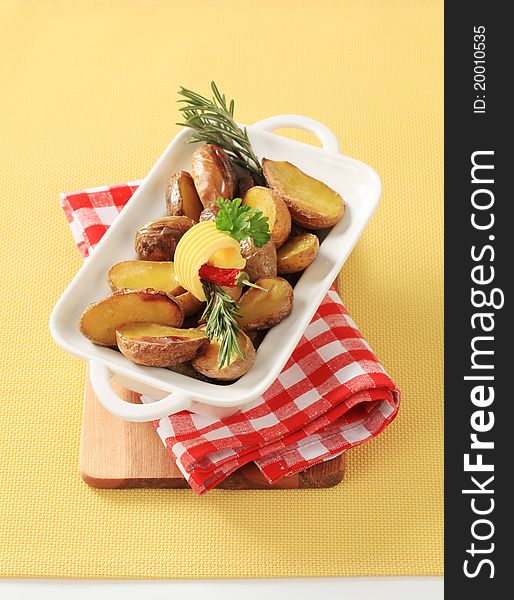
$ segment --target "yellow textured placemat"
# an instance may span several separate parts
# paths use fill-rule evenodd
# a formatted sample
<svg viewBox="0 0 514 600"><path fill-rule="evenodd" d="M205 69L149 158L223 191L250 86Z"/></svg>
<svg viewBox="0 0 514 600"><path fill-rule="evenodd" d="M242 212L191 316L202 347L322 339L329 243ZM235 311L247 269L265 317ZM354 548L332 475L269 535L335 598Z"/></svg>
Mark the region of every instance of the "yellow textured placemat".
<svg viewBox="0 0 514 600"><path fill-rule="evenodd" d="M336 575L441 575L443 534L442 458L443 226L443 18L441 1L226 1L55 1L14 2L0 1L0 153L1 281L0 573L5 576L157 577L324 576ZM81 481L77 467L85 364L63 353L50 339L47 323L51 308L81 264L58 200L58 192L143 177L177 130L176 90L180 83L206 93L211 78L235 98L238 119L248 123L279 113L307 114L329 125L340 136L343 152L371 164L384 179L383 203L343 271L340 290L350 312L404 394L399 419L378 438L350 452L345 483L329 490L265 492L212 492L202 499L187 491L94 491Z"/></svg>

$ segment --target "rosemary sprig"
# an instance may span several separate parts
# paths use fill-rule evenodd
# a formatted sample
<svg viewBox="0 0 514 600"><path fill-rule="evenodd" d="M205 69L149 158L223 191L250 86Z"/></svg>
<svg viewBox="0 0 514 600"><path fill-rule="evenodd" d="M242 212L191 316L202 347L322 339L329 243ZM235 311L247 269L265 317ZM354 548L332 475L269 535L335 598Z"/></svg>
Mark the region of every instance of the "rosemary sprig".
<svg viewBox="0 0 514 600"><path fill-rule="evenodd" d="M214 339L219 343L218 360L218 368L221 369L229 365L234 354L244 359L244 355L241 350L238 342L238 338L240 331L237 323L235 317L239 316L237 303L219 286L214 283L206 281L202 281L203 286L207 300L207 305L203 314L206 324L206 334L209 339Z"/></svg>
<svg viewBox="0 0 514 600"><path fill-rule="evenodd" d="M248 170L254 177L257 184L264 185L264 180L261 165L250 144L246 128L240 128L234 120L234 99L227 104L226 96L220 93L214 81L212 81L211 86L213 98L209 99L183 87L179 88L179 95L183 97L177 101L185 104L180 109L185 122L176 124L192 128L195 132L192 137L191 142L202 141L222 147L234 163Z"/></svg>

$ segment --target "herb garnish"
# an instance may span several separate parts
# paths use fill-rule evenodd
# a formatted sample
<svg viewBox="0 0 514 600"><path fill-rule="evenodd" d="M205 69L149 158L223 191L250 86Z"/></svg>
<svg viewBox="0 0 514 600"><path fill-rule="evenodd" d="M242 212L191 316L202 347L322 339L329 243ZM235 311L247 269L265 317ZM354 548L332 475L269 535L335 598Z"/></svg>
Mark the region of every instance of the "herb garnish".
<svg viewBox="0 0 514 600"><path fill-rule="evenodd" d="M203 314L206 324L206 334L211 340L214 339L219 343L218 360L218 368L221 369L230 364L233 356L236 355L244 359L245 357L239 346L238 339L240 331L236 319L239 315L237 302L230 297L220 286L214 283L206 281L202 281L207 301L207 305Z"/></svg>
<svg viewBox="0 0 514 600"><path fill-rule="evenodd" d="M265 245L271 238L269 227L269 219L259 210L242 204L242 199L238 198L232 200L225 200L219 196L217 203L221 210L219 211L215 221L217 229L239 241L249 238L253 240L255 246L259 248Z"/></svg>
<svg viewBox="0 0 514 600"><path fill-rule="evenodd" d="M240 332L236 319L239 315L237 302L215 282L222 281L231 287L245 285L268 291L256 284L250 282L247 273L239 269L226 269L204 265L200 270L200 276L204 275L202 283L207 301L207 305L203 315L206 322L206 333L209 338L217 340L219 344L218 361L218 369L229 365L234 354L244 358L238 342L238 337ZM266 244L271 238L268 220L260 210L242 204L242 199L226 200L219 196L217 203L220 209L215 220L216 228L239 241L251 238L255 246L259 248Z"/></svg>
<svg viewBox="0 0 514 600"><path fill-rule="evenodd" d="M212 81L211 86L213 98L209 99L183 87L179 88L179 95L183 97L177 101L185 104L180 109L185 121L177 125L189 127L195 130L190 142L202 141L222 147L227 153L232 161L239 166L247 169L253 176L257 184L264 185L264 180L261 165L250 144L246 128L240 128L234 120L234 100L227 104L225 96L220 93L214 81Z"/></svg>

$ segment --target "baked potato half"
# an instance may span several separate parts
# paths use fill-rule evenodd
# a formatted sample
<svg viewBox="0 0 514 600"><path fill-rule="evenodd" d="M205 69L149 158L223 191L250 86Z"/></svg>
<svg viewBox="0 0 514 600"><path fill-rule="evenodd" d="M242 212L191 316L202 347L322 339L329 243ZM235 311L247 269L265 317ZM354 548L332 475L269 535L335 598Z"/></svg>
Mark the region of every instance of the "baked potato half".
<svg viewBox="0 0 514 600"><path fill-rule="evenodd" d="M124 290L116 291L106 298L90 305L83 313L79 322L79 328L82 334L96 344L102 346L113 347L117 346L116 337L116 331L126 324L135 322L154 323L178 328L182 325L184 316L182 307L174 298L164 293L149 289L140 291Z"/></svg>
<svg viewBox="0 0 514 600"><path fill-rule="evenodd" d="M225 199L233 199L237 188L237 178L234 170L226 153L221 147L211 144L206 144L193 152L192 159L192 175L197 192L204 207L206 208L216 205L216 201L219 196Z"/></svg>
<svg viewBox="0 0 514 600"><path fill-rule="evenodd" d="M253 186L248 190L244 196L242 204L260 210L268 220L272 241L277 249L286 241L290 234L291 230L291 216L287 205L278 193L272 189L260 186Z"/></svg>
<svg viewBox="0 0 514 600"><path fill-rule="evenodd" d="M314 261L319 249L319 240L317 236L308 232L292 237L277 251L277 264L278 274L281 275L296 273L303 271Z"/></svg>
<svg viewBox="0 0 514 600"><path fill-rule="evenodd" d="M196 190L192 176L186 171L178 171L168 180L165 193L167 213L171 216L187 216L195 222L199 221L200 214L203 210L203 206Z"/></svg>
<svg viewBox="0 0 514 600"><path fill-rule="evenodd" d="M293 221L303 227L313 230L325 229L334 225L343 217L345 205L343 198L336 192L322 182L308 175L287 161L276 161L263 159L262 163L264 176L268 185L279 193L289 208Z"/></svg>
<svg viewBox="0 0 514 600"><path fill-rule="evenodd" d="M108 281L109 285L113 291L124 289L143 290L150 288L172 295L182 294L185 290L180 285L175 275L173 262L167 261L153 261L129 260L118 263L111 268L108 274Z"/></svg>
<svg viewBox="0 0 514 600"><path fill-rule="evenodd" d="M208 347L209 341L204 332L197 329L182 329L154 323L143 323L137 322L124 325L116 331L116 338L118 347L122 354L136 364L154 367L170 367L191 360Z"/></svg>
<svg viewBox="0 0 514 600"><path fill-rule="evenodd" d="M219 343L215 340L211 340L205 352L193 359L191 363L194 369L203 375L212 379L222 381L232 381L239 378L248 372L253 365L255 358L255 349L249 337L241 330L238 337L239 346L245 358L233 355L230 364L220 369L218 366Z"/></svg>
<svg viewBox="0 0 514 600"><path fill-rule="evenodd" d="M194 221L188 217L184 216L167 216L147 223L136 232L135 243L135 250L140 260L159 261L173 261L175 250L178 242L183 235L188 230L194 225Z"/></svg>
<svg viewBox="0 0 514 600"><path fill-rule="evenodd" d="M246 263L244 270L248 275L250 281L253 282L263 277L275 277L277 274L277 253L275 245L271 239L268 243L258 249L251 238L247 238L239 243L242 257L246 259Z"/></svg>
<svg viewBox="0 0 514 600"><path fill-rule="evenodd" d="M275 326L292 312L294 294L292 286L284 279L280 277L270 277L257 280L256 284L268 291L260 290L256 288L251 288L242 295L239 302L239 317L237 320L240 328L246 331L264 330Z"/></svg>
<svg viewBox="0 0 514 600"><path fill-rule="evenodd" d="M266 330L256 330L252 331L245 331L252 342L252 343L256 351L258 349L264 339L267 332Z"/></svg>

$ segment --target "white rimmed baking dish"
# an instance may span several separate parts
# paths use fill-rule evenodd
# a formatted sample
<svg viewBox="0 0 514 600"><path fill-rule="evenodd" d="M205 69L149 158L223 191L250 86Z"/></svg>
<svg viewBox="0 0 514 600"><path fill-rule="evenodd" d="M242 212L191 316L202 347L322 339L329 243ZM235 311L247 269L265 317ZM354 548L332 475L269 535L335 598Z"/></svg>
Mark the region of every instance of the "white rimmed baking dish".
<svg viewBox="0 0 514 600"><path fill-rule="evenodd" d="M302 275L294 289L294 305L291 315L268 332L257 352L255 363L249 373L230 385L218 385L201 381L164 369L136 365L115 350L94 345L79 332L77 325L81 314L89 304L107 296L110 292L106 276L112 264L135 257L133 245L135 231L142 225L165 214L165 188L167 180L172 173L181 169L190 170L192 152L197 145L187 143L192 131L185 129L174 138L67 288L54 308L50 320L51 334L59 345L68 352L89 362L92 387L102 404L115 415L129 421L150 421L184 410L220 418L233 413L262 394L276 379L378 205L381 193L381 182L375 171L362 162L340 155L338 139L326 126L312 119L297 115L285 115L268 118L248 127L248 134L258 157L289 161L307 173L324 182L342 195L346 203L344 218L331 229L321 244L316 260ZM276 135L271 132L281 128L298 128L312 132L321 140L322 148L308 145ZM111 378L124 387L154 398L154 403L133 404L123 401L110 386Z"/></svg>

